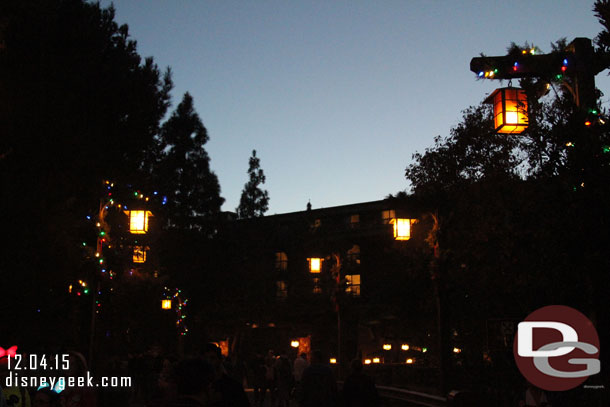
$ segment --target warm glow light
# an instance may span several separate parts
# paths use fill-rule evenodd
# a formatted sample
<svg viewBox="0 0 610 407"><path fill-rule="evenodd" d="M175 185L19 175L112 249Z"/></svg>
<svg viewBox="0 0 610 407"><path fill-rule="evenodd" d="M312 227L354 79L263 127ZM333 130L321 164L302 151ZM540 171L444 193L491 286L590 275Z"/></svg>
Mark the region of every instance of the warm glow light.
<svg viewBox="0 0 610 407"><path fill-rule="evenodd" d="M390 344L384 344L383 347L384 350L390 350L392 349L392 345Z"/></svg>
<svg viewBox="0 0 610 407"><path fill-rule="evenodd" d="M367 365L372 363L371 359L366 359L364 360L364 364L365 364Z"/></svg>
<svg viewBox="0 0 610 407"><path fill-rule="evenodd" d="M484 101L487 103L493 103L493 108L494 126L497 133L506 134L521 134L528 126L528 111L527 97L524 90L517 88L508 87L497 89Z"/></svg>
<svg viewBox="0 0 610 407"><path fill-rule="evenodd" d="M143 247L139 246L135 246L133 250L133 263L145 263L146 261L146 249Z"/></svg>
<svg viewBox="0 0 610 407"><path fill-rule="evenodd" d="M300 343L298 340L294 340L292 341L291 342L291 347L296 348L298 348Z"/></svg>
<svg viewBox="0 0 610 407"><path fill-rule="evenodd" d="M331 364L335 364L337 363L337 359L335 358L330 358L330 362Z"/></svg>
<svg viewBox="0 0 610 407"><path fill-rule="evenodd" d="M518 124L518 116L517 112L506 112L506 123L509 124Z"/></svg>
<svg viewBox="0 0 610 407"><path fill-rule="evenodd" d="M462 350L460 348L454 347L453 350L453 352L457 354L457 353L461 353Z"/></svg>
<svg viewBox="0 0 610 407"><path fill-rule="evenodd" d="M393 228L394 236L395 240L409 240L411 237L411 225L414 221L411 219L395 218L397 219L392 219L391 223L393 224Z"/></svg>
<svg viewBox="0 0 610 407"><path fill-rule="evenodd" d="M321 265L324 259L320 258L308 258L310 272L313 273L320 273L321 271Z"/></svg>
<svg viewBox="0 0 610 407"><path fill-rule="evenodd" d="M148 232L148 225L149 217L153 215L151 212L143 210L136 210L132 211L124 211L129 217L129 232L133 234L144 234Z"/></svg>
<svg viewBox="0 0 610 407"><path fill-rule="evenodd" d="M405 351L409 350L409 348L410 348L408 344L402 344L401 349Z"/></svg>
<svg viewBox="0 0 610 407"><path fill-rule="evenodd" d="M167 310L171 309L172 307L172 300L170 299L163 299L161 303L161 308Z"/></svg>
<svg viewBox="0 0 610 407"><path fill-rule="evenodd" d="M372 362L376 364L379 363L380 363L380 358L373 358Z"/></svg>
<svg viewBox="0 0 610 407"><path fill-rule="evenodd" d="M406 364L412 364L414 363L414 359L410 358L406 360Z"/></svg>

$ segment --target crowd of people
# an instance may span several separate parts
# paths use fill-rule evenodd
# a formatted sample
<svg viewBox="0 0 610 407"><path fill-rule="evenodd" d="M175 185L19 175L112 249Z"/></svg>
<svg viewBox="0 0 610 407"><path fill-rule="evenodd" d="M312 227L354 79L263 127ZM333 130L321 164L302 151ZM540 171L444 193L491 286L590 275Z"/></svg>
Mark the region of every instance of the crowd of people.
<svg viewBox="0 0 610 407"><path fill-rule="evenodd" d="M11 372L8 368L6 357L0 359L0 407L177 407L380 407L380 398L373 379L363 372L363 363L359 360L352 361L349 374L339 386L332 369L323 353L315 350L308 355L303 353L292 360L285 354L276 355L270 350L265 353L259 352L247 361L235 360L223 356L221 350L216 344L207 343L196 353L181 359L171 355L164 355L159 348L152 347L147 353L129 355L124 359L117 356L109 357L100 373L110 376L131 377L131 385L125 388L114 388L104 389L96 387L43 386L36 388L6 385L6 379ZM516 399L514 405L525 407L550 407L547 394L530 384L522 395ZM69 352L69 370L61 373L65 376L81 377L87 375L88 367L85 358L79 352ZM460 397L450 398L450 406L473 405L466 396L470 393L460 392ZM251 388L251 398L247 397L245 388Z"/></svg>
<svg viewBox="0 0 610 407"><path fill-rule="evenodd" d="M302 353L292 360L285 354L275 355L273 351L255 354L248 362L233 361L223 356L221 350L216 344L208 343L197 353L181 359L170 355L164 356L157 348L138 355L130 355L126 361L116 357L108 357L104 371L108 375L127 376L132 378L131 386L127 388L102 389L97 387L69 387L61 388L44 386L37 388L25 388L18 385L6 387L6 378L10 372L4 362L0 367L0 407L103 407L107 406L144 407L287 407L291 406L310 407L342 406L349 407L378 407L379 399L373 380L363 373L361 361L354 361L351 372L340 391L334 374L322 352L314 351L309 355ZM65 376L84 376L89 371L83 355L70 351L70 371L64 372ZM252 401L247 397L245 388L252 388Z"/></svg>

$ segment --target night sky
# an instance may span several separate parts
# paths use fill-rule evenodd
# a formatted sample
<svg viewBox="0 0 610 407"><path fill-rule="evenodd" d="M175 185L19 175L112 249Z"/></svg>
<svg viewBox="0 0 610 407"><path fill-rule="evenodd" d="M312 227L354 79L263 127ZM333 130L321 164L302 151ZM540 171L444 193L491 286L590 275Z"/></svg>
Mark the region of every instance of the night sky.
<svg viewBox="0 0 610 407"><path fill-rule="evenodd" d="M233 211L238 204L252 148L256 150L268 180L265 186L270 195L270 214L304 210L309 199L314 209L375 200L410 187L403 175L413 153L432 146L434 136L445 135L460 121L462 110L483 100L501 82L477 81L469 69L470 58L480 55L504 55L511 42L522 45L527 41L548 53L551 43L561 38L594 37L602 29L592 11L593 1L554 0L462 1L410 0L398 1L211 1L115 0L116 22L128 24L142 56L153 56L160 68L171 67L174 81L173 102L174 108L188 90L211 139L206 146L226 200L222 210ZM606 93L610 85L606 71L597 76L597 86ZM602 99L607 107L610 94Z"/></svg>

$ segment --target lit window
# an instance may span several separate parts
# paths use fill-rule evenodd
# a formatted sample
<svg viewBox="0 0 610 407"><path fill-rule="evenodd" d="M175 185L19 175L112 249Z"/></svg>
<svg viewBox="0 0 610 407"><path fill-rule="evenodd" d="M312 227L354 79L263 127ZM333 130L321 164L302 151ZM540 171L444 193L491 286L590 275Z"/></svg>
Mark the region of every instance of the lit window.
<svg viewBox="0 0 610 407"><path fill-rule="evenodd" d="M411 237L411 226L414 220L411 219L397 218L392 220L394 236L395 240L409 240Z"/></svg>
<svg viewBox="0 0 610 407"><path fill-rule="evenodd" d="M170 299L165 299L163 300L162 301L162 309L168 310L172 308L172 300Z"/></svg>
<svg viewBox="0 0 610 407"><path fill-rule="evenodd" d="M146 261L146 257L147 251L145 247L139 246L135 246L133 249L133 263L145 263Z"/></svg>
<svg viewBox="0 0 610 407"><path fill-rule="evenodd" d="M350 227L355 229L356 228L359 226L360 219L359 214L355 214L350 216Z"/></svg>
<svg viewBox="0 0 610 407"><path fill-rule="evenodd" d="M285 252L276 252L275 255L275 269L281 271L286 271L288 263L287 256Z"/></svg>
<svg viewBox="0 0 610 407"><path fill-rule="evenodd" d="M347 275L345 276L347 284L345 292L354 296L360 296L360 275Z"/></svg>
<svg viewBox="0 0 610 407"><path fill-rule="evenodd" d="M322 293L322 289L320 283L320 278L313 278L313 293L316 294L320 294Z"/></svg>
<svg viewBox="0 0 610 407"><path fill-rule="evenodd" d="M277 281L276 284L276 297L279 299L286 299L288 295L287 283L284 281Z"/></svg>
<svg viewBox="0 0 610 407"><path fill-rule="evenodd" d="M312 273L320 273L323 260L322 258L308 258L307 260L309 264L309 271Z"/></svg>
<svg viewBox="0 0 610 407"><path fill-rule="evenodd" d="M395 210L385 210L383 211L382 212L382 223L385 224L390 224L393 218L394 220L395 218Z"/></svg>
<svg viewBox="0 0 610 407"><path fill-rule="evenodd" d="M135 234L143 234L147 233L148 229L148 225L149 217L152 216L151 212L142 210L138 210L134 211L125 211L129 217L129 229L130 233Z"/></svg>

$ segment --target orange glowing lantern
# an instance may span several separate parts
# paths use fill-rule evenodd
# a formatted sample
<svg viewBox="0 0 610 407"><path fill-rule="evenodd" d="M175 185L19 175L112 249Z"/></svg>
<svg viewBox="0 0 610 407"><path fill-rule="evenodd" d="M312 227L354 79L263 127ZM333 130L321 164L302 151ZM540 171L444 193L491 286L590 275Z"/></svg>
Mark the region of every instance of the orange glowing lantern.
<svg viewBox="0 0 610 407"><path fill-rule="evenodd" d="M411 237L411 226L414 220L410 219L399 218L395 218L390 221L391 224L393 224L394 240L409 240Z"/></svg>
<svg viewBox="0 0 610 407"><path fill-rule="evenodd" d="M170 299L163 299L161 303L161 308L165 310L168 310L172 308L172 300Z"/></svg>
<svg viewBox="0 0 610 407"><path fill-rule="evenodd" d="M133 255L132 260L133 258L133 263L145 263L146 261L147 248L140 246L135 246L133 249Z"/></svg>
<svg viewBox="0 0 610 407"><path fill-rule="evenodd" d="M134 210L130 211L124 211L129 217L129 232L133 234L144 234L148 232L148 225L149 219L152 215L151 211L139 210Z"/></svg>
<svg viewBox="0 0 610 407"><path fill-rule="evenodd" d="M307 260L309 264L309 269L311 273L320 273L323 260L322 258L308 258Z"/></svg>
<svg viewBox="0 0 610 407"><path fill-rule="evenodd" d="M496 89L484 102L493 104L494 127L497 133L506 134L519 134L525 131L528 126L528 105L526 93L523 89L510 87Z"/></svg>

